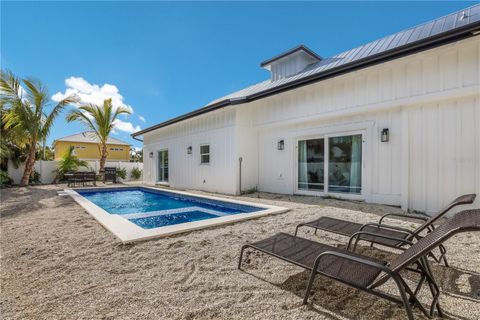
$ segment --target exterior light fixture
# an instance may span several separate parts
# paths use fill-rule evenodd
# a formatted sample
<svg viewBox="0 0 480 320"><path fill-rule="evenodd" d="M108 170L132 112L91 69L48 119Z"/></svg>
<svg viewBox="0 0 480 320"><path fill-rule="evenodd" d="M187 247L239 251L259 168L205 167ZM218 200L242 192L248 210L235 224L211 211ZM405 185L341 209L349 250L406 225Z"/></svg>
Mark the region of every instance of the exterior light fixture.
<svg viewBox="0 0 480 320"><path fill-rule="evenodd" d="M149 154L149 158L153 158L153 152L150 152Z"/></svg>
<svg viewBox="0 0 480 320"><path fill-rule="evenodd" d="M283 140L279 140L277 143L277 149L280 150L284 150L285 146L284 140L282 139Z"/></svg>
<svg viewBox="0 0 480 320"><path fill-rule="evenodd" d="M187 154L192 154L192 146L188 146L190 147L187 147Z"/></svg>
<svg viewBox="0 0 480 320"><path fill-rule="evenodd" d="M381 130L381 142L389 142L389 129L387 128L385 128Z"/></svg>

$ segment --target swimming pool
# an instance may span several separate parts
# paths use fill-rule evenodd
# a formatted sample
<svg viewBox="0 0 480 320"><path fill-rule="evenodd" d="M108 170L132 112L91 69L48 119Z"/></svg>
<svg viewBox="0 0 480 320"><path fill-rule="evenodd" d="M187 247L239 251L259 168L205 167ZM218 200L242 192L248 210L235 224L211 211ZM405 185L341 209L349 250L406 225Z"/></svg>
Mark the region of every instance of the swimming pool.
<svg viewBox="0 0 480 320"><path fill-rule="evenodd" d="M78 193L101 208L111 214L118 214L145 229L149 229L188 222L214 218L229 215L259 211L264 209L256 207L243 205L200 198L166 192L159 190L152 190L144 188L134 188L125 190L113 190L79 191Z"/></svg>
<svg viewBox="0 0 480 320"><path fill-rule="evenodd" d="M284 212L288 209L269 205L245 202L208 196L200 196L185 192L165 190L143 186L136 187L94 188L70 189L64 190L70 195L104 226L125 242L140 240L160 236L164 236L211 226L262 216L268 214Z"/></svg>

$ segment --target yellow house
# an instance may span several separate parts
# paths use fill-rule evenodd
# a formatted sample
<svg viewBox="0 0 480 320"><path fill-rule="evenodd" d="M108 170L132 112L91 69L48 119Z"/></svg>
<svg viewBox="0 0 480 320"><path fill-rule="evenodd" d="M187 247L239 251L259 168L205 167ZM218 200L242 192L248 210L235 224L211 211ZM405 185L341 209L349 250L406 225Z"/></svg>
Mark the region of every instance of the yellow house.
<svg viewBox="0 0 480 320"><path fill-rule="evenodd" d="M74 153L79 159L86 160L100 160L100 147L99 140L93 132L84 132L57 139L52 143L55 151L55 160L60 160L70 146L74 146ZM109 137L107 141L107 161L130 161L130 144L114 138Z"/></svg>

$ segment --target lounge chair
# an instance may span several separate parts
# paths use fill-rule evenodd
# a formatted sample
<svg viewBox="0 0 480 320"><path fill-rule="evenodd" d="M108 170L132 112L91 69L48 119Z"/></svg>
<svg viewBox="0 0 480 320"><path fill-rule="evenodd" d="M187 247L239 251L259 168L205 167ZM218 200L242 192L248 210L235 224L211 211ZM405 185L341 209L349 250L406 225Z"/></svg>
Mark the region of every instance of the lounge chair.
<svg viewBox="0 0 480 320"><path fill-rule="evenodd" d="M314 228L316 233L318 229L350 237L350 243L355 237L355 247L359 240L363 240L382 245L403 250L407 244L403 241L397 240L395 238L412 241L421 238L420 233L425 230L429 232L435 228L433 224L435 222L453 208L459 205L472 204L476 198L476 194L467 194L457 198L449 204L442 210L433 216L429 216L420 214L401 214L389 213L382 216L377 223L372 223L362 224L353 222L324 216L315 220L297 225L294 235L297 235L299 228L304 226ZM423 221L423 223L414 230L410 230L405 228L385 224L383 219L394 216L405 217ZM445 255L446 253L444 246L439 246L440 255L437 259L432 253L432 257L438 262L443 261L446 266L448 266L448 262ZM394 239L385 237L377 237L378 234L393 237Z"/></svg>
<svg viewBox="0 0 480 320"><path fill-rule="evenodd" d="M244 249L251 248L304 268L311 271L303 301L305 305L310 295L315 276L319 274L396 303L405 308L409 320L414 318L412 308L417 305L427 317L432 317L436 308L439 316L443 315L438 300L440 292L432 274L427 257L428 253L454 235L460 232L473 231L480 231L480 209L461 211L415 243L402 239L396 240L410 244L410 247L397 256L389 263L317 242L288 234L280 233L266 239L253 243L244 245L241 250L238 266L240 270ZM432 296L432 301L429 312L419 301L416 296L425 281L428 285ZM399 273L404 270L414 271L420 275L420 279L413 291ZM377 289L391 278L395 282L400 293L400 297L383 292Z"/></svg>

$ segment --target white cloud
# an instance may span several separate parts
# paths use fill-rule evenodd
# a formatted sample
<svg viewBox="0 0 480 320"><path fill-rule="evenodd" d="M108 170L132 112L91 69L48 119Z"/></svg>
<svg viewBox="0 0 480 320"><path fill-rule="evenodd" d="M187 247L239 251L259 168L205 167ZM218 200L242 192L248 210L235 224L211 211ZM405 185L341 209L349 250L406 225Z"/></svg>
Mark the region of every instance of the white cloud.
<svg viewBox="0 0 480 320"><path fill-rule="evenodd" d="M139 115L137 115L139 119L143 122L146 122L146 120L143 116Z"/></svg>
<svg viewBox="0 0 480 320"><path fill-rule="evenodd" d="M134 126L131 122L126 122L119 119L115 119L117 120L114 120L115 129L118 129L119 131L123 131L128 133L131 134L137 131L141 131L141 127L137 125L138 126Z"/></svg>
<svg viewBox="0 0 480 320"><path fill-rule="evenodd" d="M66 88L64 92L57 92L52 96L52 100L57 101L57 102L73 94L77 95L80 99L80 104L94 103L92 104L102 105L105 99L111 98L114 109L115 109L121 106L127 109L132 113L134 112L133 108L124 102L124 97L119 92L118 88L114 85L106 83L102 85L92 84L81 77L72 77L66 78L65 82ZM113 133L116 133L116 130L131 133L141 130L140 126L136 126L129 122L116 119L115 122L115 129ZM145 118L139 115L137 117L145 123Z"/></svg>
<svg viewBox="0 0 480 320"><path fill-rule="evenodd" d="M133 114L133 108L124 102L124 97L119 92L118 88L114 85L108 83L101 85L91 84L81 77L75 77L71 76L65 80L66 89L65 92L58 92L52 96L52 100L57 101L57 102L65 98L70 95L75 94L79 97L82 103L93 103L98 105L102 105L105 99L111 98L114 108L118 108L120 106L127 108Z"/></svg>

